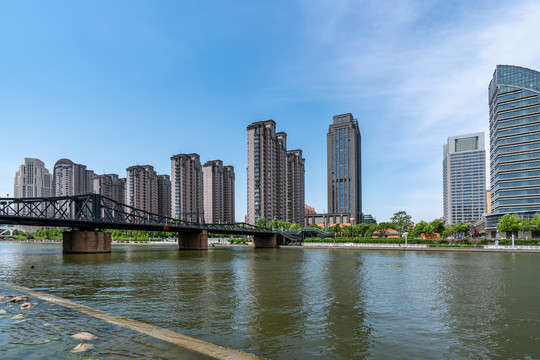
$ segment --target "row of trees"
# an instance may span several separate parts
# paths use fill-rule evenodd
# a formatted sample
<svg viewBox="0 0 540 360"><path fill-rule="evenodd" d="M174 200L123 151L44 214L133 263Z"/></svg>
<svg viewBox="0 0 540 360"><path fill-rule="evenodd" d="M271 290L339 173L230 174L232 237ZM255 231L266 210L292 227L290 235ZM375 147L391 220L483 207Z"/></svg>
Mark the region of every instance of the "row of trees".
<svg viewBox="0 0 540 360"><path fill-rule="evenodd" d="M470 230L470 224L462 222L447 226L441 220L435 220L429 223L422 221L416 224L409 234L413 237L419 237L423 233L427 234L434 233L439 233L442 237L456 236L460 234L467 234Z"/></svg>
<svg viewBox="0 0 540 360"><path fill-rule="evenodd" d="M502 232L506 232L507 238L514 234L517 238L517 231L529 231L533 230L540 229L540 214L535 214L531 220L524 219L514 214L507 214L500 218L497 225L497 229Z"/></svg>
<svg viewBox="0 0 540 360"><path fill-rule="evenodd" d="M302 229L302 226L298 224L284 221L277 220L275 219L271 221L267 221L267 219L263 217L260 218L256 220L256 226L263 228L270 229L296 230L298 230Z"/></svg>
<svg viewBox="0 0 540 360"><path fill-rule="evenodd" d="M412 218L404 211L399 211L394 213L389 222L382 222L378 224L360 224L351 226L349 225L342 226L339 224L328 227L328 231L333 232L336 236L353 237L361 237L365 238L373 236L376 231L380 237L387 237L389 231L393 230L397 232L401 235L407 232L409 237L419 237L423 233L429 234L432 233L439 233L444 237L455 236L462 234L464 235L471 231L470 223L459 223L448 226L446 226L444 222L439 220L435 220L429 223L422 220L412 228ZM316 225L311 225L309 227L321 228Z"/></svg>

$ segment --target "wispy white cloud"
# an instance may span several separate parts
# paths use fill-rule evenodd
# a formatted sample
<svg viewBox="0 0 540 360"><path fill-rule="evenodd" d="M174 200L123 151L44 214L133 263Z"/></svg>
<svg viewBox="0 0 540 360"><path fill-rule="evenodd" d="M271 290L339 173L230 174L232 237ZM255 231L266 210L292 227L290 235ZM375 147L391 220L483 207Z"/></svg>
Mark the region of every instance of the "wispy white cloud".
<svg viewBox="0 0 540 360"><path fill-rule="evenodd" d="M306 28L317 36L310 45L315 48L324 47L331 59L324 87L317 88L321 96L328 95L354 105L356 96L356 108L359 118L367 117L367 122L361 122L365 134L377 138L377 142L364 136L364 154L375 154L378 160L365 159L364 164L364 205L375 213L380 208L379 219L388 219L392 213L377 203L393 202L395 211L404 208L412 212L415 220L436 218L442 214L442 146L448 136L479 131L488 131L487 88L496 64L511 64L540 69L540 44L537 40L540 32L540 4L536 1L514 2L480 2L481 6L466 2L451 10L442 3L414 1L385 1L379 2L325 1L310 1ZM370 100L380 105L363 115L363 108Z"/></svg>

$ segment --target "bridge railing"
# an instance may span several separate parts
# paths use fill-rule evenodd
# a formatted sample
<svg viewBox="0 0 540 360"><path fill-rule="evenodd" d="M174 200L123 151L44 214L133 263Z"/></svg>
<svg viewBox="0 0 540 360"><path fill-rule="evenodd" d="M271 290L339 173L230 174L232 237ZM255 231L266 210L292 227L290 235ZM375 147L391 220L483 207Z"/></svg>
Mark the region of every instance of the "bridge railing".
<svg viewBox="0 0 540 360"><path fill-rule="evenodd" d="M122 225L159 226L174 228L182 228L205 229L215 233L222 231L230 233L236 232L241 233L274 233L274 230L264 229L245 223L221 224L202 224L163 216L120 203L110 198L96 194L88 194L74 196L39 198L0 198L0 215L20 222L22 218L27 223L39 223L42 218L44 224L59 223L75 226L102 227L106 228L108 224ZM77 226L72 224L78 222Z"/></svg>
<svg viewBox="0 0 540 360"><path fill-rule="evenodd" d="M162 225L190 227L197 226L198 224L191 222L175 219L141 210L118 202L112 199L96 194L61 197L37 198L6 198L0 199L0 215L38 219L46 219L84 221L106 223L115 223L145 225Z"/></svg>

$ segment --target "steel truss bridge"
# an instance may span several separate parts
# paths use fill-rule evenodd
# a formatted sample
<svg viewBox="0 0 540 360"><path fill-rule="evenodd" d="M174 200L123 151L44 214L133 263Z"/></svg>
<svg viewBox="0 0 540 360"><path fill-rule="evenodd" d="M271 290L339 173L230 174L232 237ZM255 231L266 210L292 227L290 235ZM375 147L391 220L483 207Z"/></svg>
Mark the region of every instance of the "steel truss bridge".
<svg viewBox="0 0 540 360"><path fill-rule="evenodd" d="M118 202L112 199L96 194L88 194L85 195L42 198L0 198L0 224L27 225L54 227L67 227L82 230L93 230L116 229L154 231L167 231L179 233L198 233L205 230L209 233L263 236L277 234L278 232L243 223L225 224L201 224L167 217L141 210Z"/></svg>

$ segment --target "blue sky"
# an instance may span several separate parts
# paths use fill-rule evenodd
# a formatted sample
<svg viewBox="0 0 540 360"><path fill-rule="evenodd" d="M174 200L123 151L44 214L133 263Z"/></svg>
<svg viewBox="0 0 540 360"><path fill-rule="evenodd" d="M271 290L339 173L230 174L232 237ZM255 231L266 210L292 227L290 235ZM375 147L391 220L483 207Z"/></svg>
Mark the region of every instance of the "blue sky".
<svg viewBox="0 0 540 360"><path fill-rule="evenodd" d="M202 161L220 159L236 168L236 220L243 220L246 210L247 125L255 121L275 119L278 130L288 133L288 149L302 148L306 162L306 202L320 212L326 210L326 134L333 115L350 112L358 119L362 135L364 211L373 214L379 222L388 220L397 210L406 210L417 221L442 217L442 147L448 136L480 131L488 131L487 87L497 64L512 64L540 70L540 3L536 1L376 1L314 0L306 1L93 1L1 2L0 7L0 195L13 194L13 176L25 157L39 157L51 171L56 160L66 157L99 173L117 173L124 177L127 166L152 164L158 173L170 174L170 156L179 153L199 153Z"/></svg>

